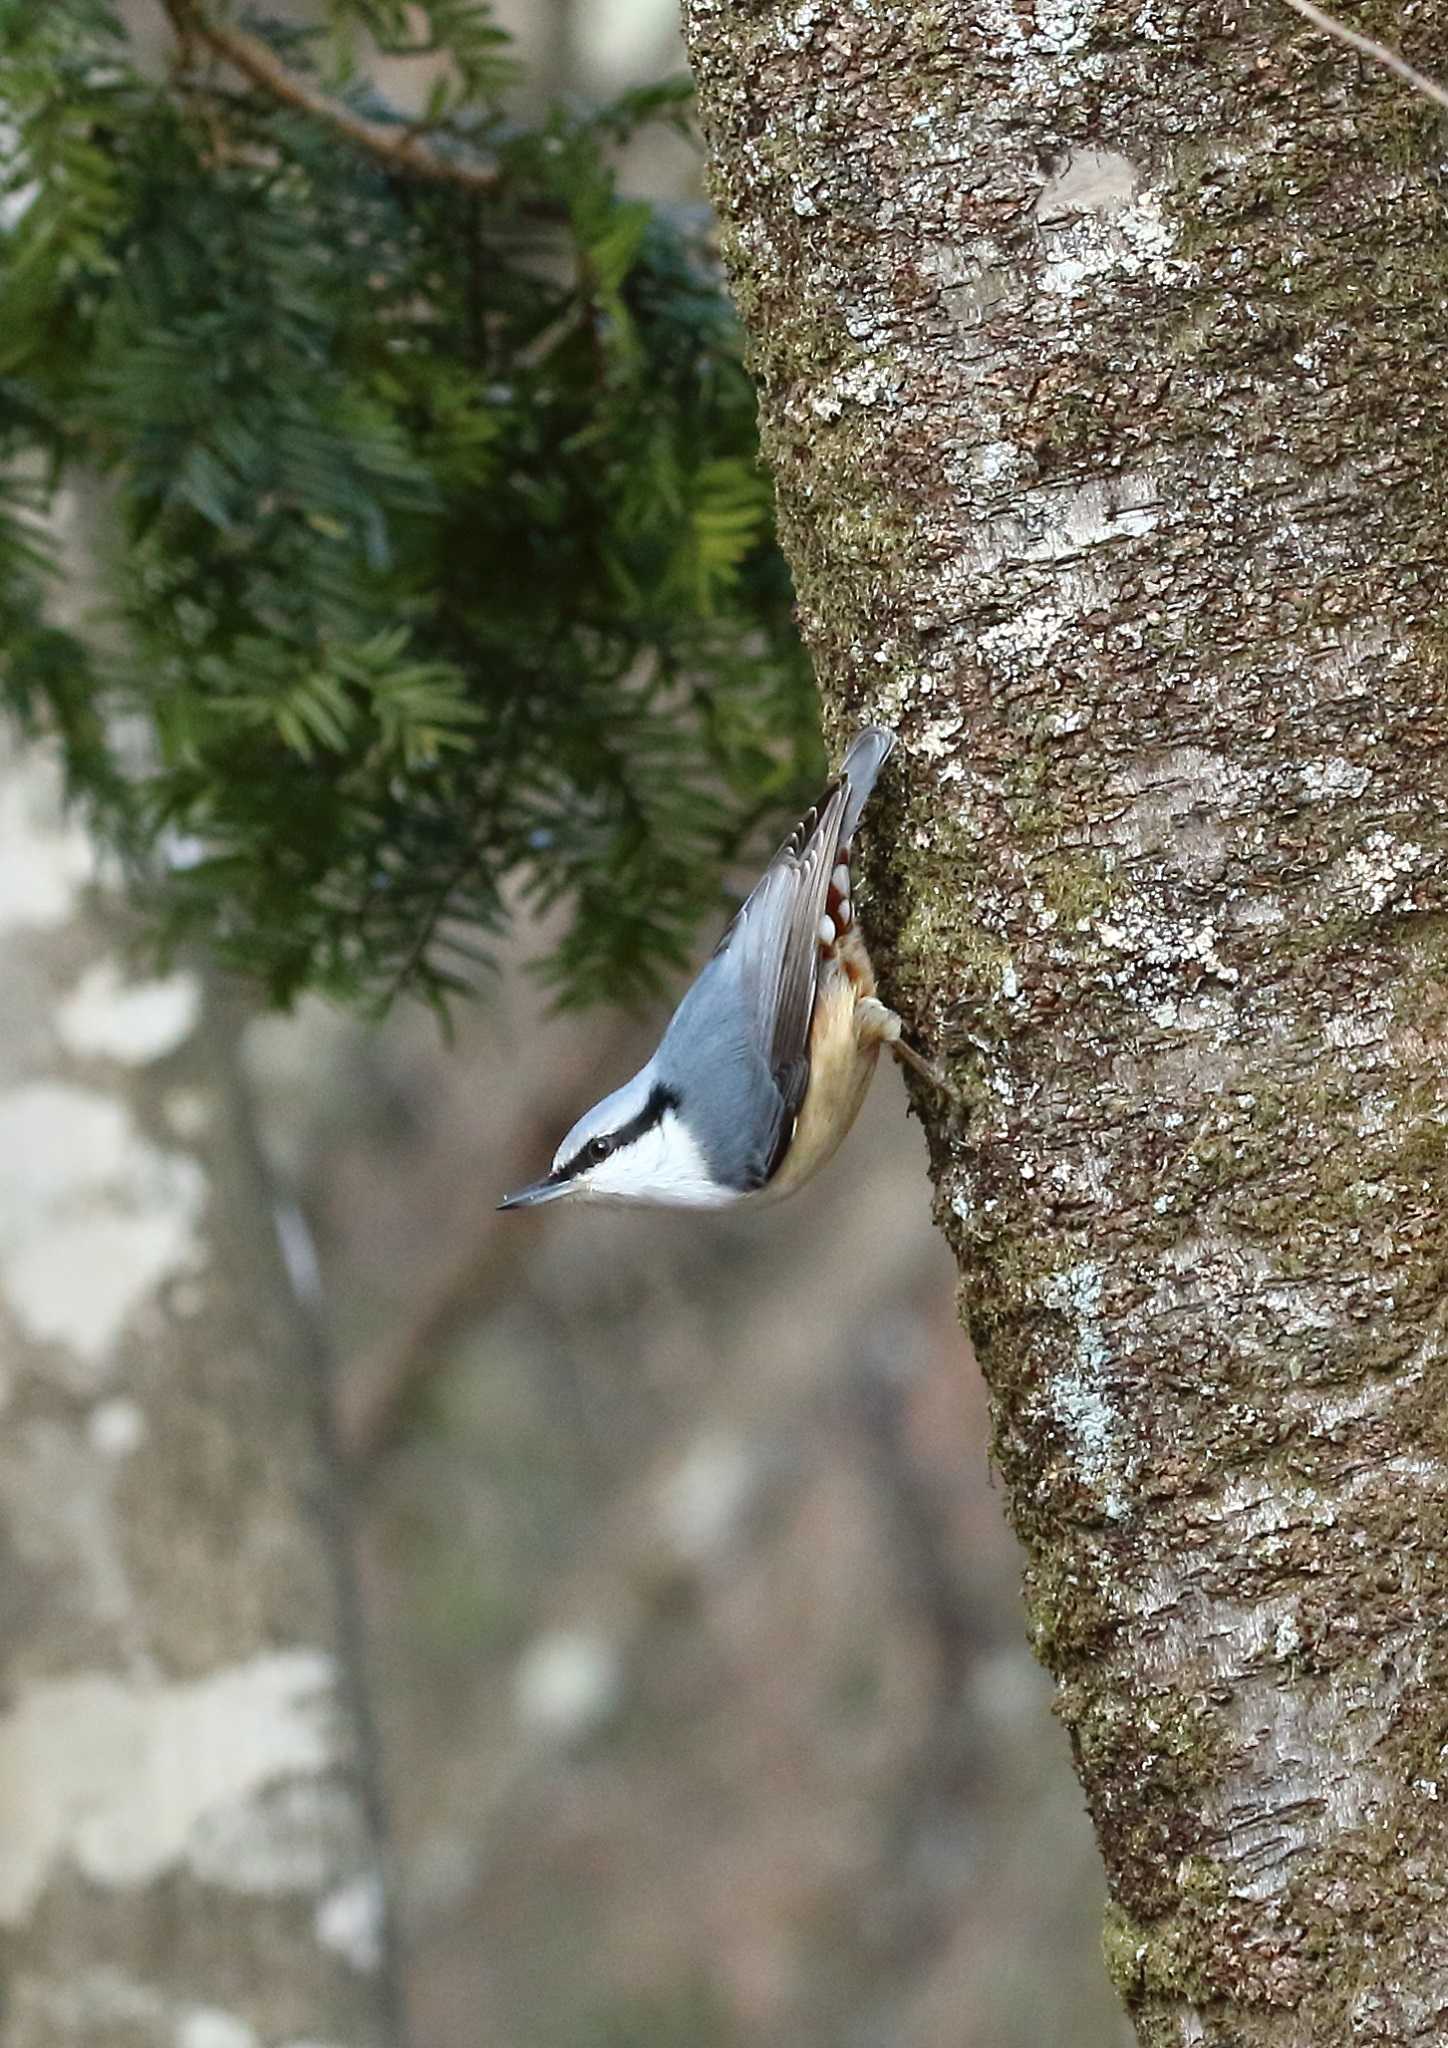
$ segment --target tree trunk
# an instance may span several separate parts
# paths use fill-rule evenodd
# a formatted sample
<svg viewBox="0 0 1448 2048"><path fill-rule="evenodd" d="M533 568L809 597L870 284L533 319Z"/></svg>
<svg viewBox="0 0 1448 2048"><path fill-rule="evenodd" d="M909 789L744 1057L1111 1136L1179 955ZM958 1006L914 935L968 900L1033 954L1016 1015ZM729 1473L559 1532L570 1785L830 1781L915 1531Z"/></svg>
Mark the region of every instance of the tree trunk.
<svg viewBox="0 0 1448 2048"><path fill-rule="evenodd" d="M145 980L124 963L124 924L78 827L61 820L50 764L38 750L17 757L5 742L0 758L0 1540L5 1676L0 1722L0 2045L20 2048L379 2048L388 2030L378 1850L366 1798L339 1548L321 1442L318 1372L282 1268L227 1044L190 974Z"/></svg>
<svg viewBox="0 0 1448 2048"><path fill-rule="evenodd" d="M1444 297L1448 260L1438 115L1284 14L1095 4L690 0L689 25L730 268L747 328L802 615L835 731L881 716L902 732L897 781L876 818L874 935L888 993L970 1095L965 1123L924 1095L944 1226L995 1403L995 1453L1022 1538L1034 1642L1054 1675L1109 1874L1108 1962L1146 2044L1440 2043L1448 2038L1448 1415L1444 1336L1448 840Z"/></svg>

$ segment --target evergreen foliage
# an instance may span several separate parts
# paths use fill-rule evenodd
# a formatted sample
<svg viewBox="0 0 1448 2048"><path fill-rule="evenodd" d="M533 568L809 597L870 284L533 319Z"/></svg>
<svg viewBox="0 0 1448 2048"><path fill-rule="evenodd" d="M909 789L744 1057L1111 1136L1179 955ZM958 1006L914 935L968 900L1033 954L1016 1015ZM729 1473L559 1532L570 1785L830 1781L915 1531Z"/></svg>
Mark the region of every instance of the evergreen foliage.
<svg viewBox="0 0 1448 2048"><path fill-rule="evenodd" d="M518 893L572 910L547 971L562 998L638 994L685 951L740 835L817 773L812 710L756 451L753 398L699 222L628 200L616 189L616 146L648 121L686 121L678 85L523 125L509 118L509 51L476 0L331 0L309 31L195 0L168 0L172 64L149 76L106 0L0 0L0 118L9 130L0 213L0 699L63 737L72 785L133 862L166 937L202 937L283 1001L309 986L356 999L410 988L436 1001L465 983ZM45 514L68 479L99 474L109 583L100 616L61 626ZM421 119L409 124L377 98L366 68L377 48L449 58ZM299 90L279 92L260 63L226 61L229 33Z"/></svg>

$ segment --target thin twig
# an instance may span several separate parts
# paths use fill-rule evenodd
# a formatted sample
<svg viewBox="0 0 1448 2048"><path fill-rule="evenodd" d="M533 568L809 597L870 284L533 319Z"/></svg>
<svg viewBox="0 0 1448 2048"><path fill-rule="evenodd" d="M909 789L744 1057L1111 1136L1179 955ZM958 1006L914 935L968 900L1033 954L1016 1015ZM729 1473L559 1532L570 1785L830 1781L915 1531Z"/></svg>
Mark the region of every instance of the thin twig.
<svg viewBox="0 0 1448 2048"><path fill-rule="evenodd" d="M414 128L369 120L333 99L287 67L263 41L243 31L211 20L195 0L162 0L184 49L199 43L277 101L300 111L361 147L395 173L425 181L455 185L473 192L493 190L500 181L495 167L441 155L421 140Z"/></svg>
<svg viewBox="0 0 1448 2048"><path fill-rule="evenodd" d="M1321 31L1394 73L1420 94L1444 109L1448 109L1448 90L1419 71L1394 51L1352 29L1308 0L1286 0L1287 5Z"/></svg>

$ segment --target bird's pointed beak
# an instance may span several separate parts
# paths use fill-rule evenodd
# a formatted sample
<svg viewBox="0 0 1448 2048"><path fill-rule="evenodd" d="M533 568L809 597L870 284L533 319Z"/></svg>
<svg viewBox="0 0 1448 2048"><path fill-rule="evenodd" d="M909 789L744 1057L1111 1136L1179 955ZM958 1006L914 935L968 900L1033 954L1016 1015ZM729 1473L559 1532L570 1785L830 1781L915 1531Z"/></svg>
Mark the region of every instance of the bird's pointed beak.
<svg viewBox="0 0 1448 2048"><path fill-rule="evenodd" d="M500 1211L528 1208L540 1205L559 1198L568 1192L571 1182L551 1174L542 1179L504 1198L497 1206Z"/></svg>

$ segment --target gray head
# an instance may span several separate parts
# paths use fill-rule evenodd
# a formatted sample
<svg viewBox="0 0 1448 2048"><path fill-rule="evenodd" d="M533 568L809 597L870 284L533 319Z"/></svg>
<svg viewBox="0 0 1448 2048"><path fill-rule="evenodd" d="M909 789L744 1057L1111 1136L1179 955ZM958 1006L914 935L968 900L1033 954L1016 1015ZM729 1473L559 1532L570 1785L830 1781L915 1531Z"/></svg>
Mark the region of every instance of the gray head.
<svg viewBox="0 0 1448 2048"><path fill-rule="evenodd" d="M681 1207L715 1207L736 1199L738 1190L720 1184L710 1172L698 1143L690 1134L679 1090L662 1079L653 1060L641 1071L581 1117L560 1144L547 1177L503 1200L501 1209L531 1207L556 1200L583 1200Z"/></svg>

